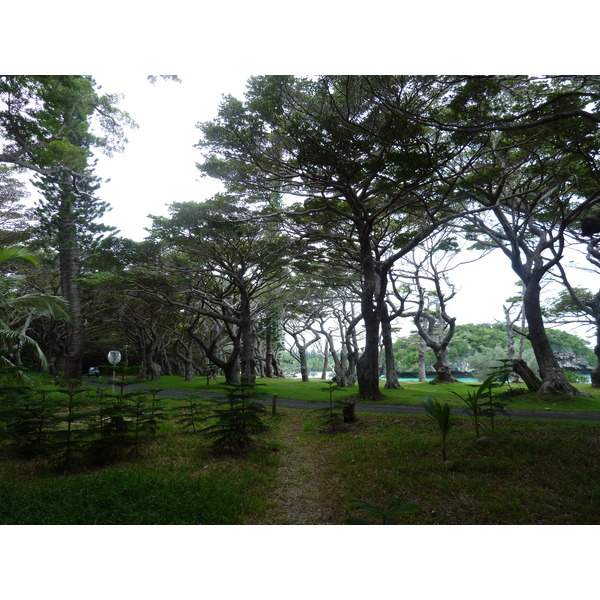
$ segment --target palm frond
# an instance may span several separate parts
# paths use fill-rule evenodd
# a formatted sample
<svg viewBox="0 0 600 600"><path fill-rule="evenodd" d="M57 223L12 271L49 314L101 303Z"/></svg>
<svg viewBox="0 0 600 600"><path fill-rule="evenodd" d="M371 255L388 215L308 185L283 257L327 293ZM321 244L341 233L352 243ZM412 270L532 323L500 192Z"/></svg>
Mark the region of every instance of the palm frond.
<svg viewBox="0 0 600 600"><path fill-rule="evenodd" d="M44 316L69 322L71 319L69 304L63 297L45 294L27 294L7 301L4 310L14 310L25 311L31 313L35 316Z"/></svg>
<svg viewBox="0 0 600 600"><path fill-rule="evenodd" d="M36 266L38 265L38 261L36 257L27 249L22 247L12 246L8 246L6 247L0 247L0 263L5 262L12 260L25 260Z"/></svg>
<svg viewBox="0 0 600 600"><path fill-rule="evenodd" d="M48 367L48 363L46 358L37 342L22 332L8 329L0 329L0 346L11 347L18 345L20 345L24 348L32 350L40 362L43 370L47 371ZM11 366L15 366L4 356L4 362Z"/></svg>

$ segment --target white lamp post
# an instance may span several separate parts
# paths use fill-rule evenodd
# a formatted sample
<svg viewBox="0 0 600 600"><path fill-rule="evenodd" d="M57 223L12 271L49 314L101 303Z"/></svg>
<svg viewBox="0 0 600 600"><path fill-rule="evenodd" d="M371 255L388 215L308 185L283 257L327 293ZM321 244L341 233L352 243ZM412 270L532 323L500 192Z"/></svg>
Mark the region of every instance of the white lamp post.
<svg viewBox="0 0 600 600"><path fill-rule="evenodd" d="M118 364L120 362L121 358L121 354L119 351L113 350L108 352L108 361L114 366ZM114 388L114 382L116 378L116 370L113 370L113 378L112 393L114 394L115 389Z"/></svg>

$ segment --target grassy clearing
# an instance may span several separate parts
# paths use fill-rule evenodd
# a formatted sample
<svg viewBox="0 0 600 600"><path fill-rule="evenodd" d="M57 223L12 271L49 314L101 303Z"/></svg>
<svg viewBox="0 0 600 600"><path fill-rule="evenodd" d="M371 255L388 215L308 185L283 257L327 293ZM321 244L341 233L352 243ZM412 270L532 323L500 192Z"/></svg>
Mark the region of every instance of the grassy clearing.
<svg viewBox="0 0 600 600"><path fill-rule="evenodd" d="M380 404L399 405L418 405L418 401L429 395L442 402L446 402L452 406L464 407L464 403L453 392L464 395L469 390L473 390L477 384L460 383L434 386L428 383L404 383L401 390L386 390L382 381L381 386L384 397ZM577 384L576 387L584 393L593 394L593 398L581 397L568 397L527 393L523 395L514 396L506 408L539 410L600 411L600 390L591 388L591 384ZM263 391L270 396L277 392L279 398L289 398L317 402L327 400L327 394L324 390L326 383L321 380L302 381L289 379L258 379ZM186 382L177 376L164 376L157 382L153 382L148 386L173 389L217 391L218 382L211 382L207 387L205 378L199 377L193 382ZM336 398L352 397L358 395L358 385L336 393ZM509 390L508 385L501 389Z"/></svg>
<svg viewBox="0 0 600 600"><path fill-rule="evenodd" d="M477 444L469 418L457 418L448 438L448 457L454 465L444 465L440 453L440 436L433 422L425 416L395 416L358 413L359 420L335 434L324 432L322 420L315 411L280 409L275 417L267 417L268 433L261 435L254 450L240 458L216 457L203 437L164 426L155 439L144 444L138 456L131 455L110 466L87 468L69 475L58 474L44 459L16 459L5 453L0 459L0 524L241 524L300 523L327 524L380 523L386 506L397 497L416 504L416 514L389 517L388 522L407 524L600 524L600 425L583 423L501 420L492 431L484 421L490 445ZM362 501L363 510L352 510L351 499Z"/></svg>
<svg viewBox="0 0 600 600"><path fill-rule="evenodd" d="M354 497L382 510L390 499L399 497L418 504L418 514L399 517L399 522L408 524L600 524L600 428L595 425L509 421L503 420L490 435L491 444L484 447L475 441L471 423L466 419L457 419L448 439L448 457L455 465L449 469L441 461L439 435L430 421L420 417L385 417L370 414L362 416L356 430L328 439L314 439L317 446L328 455L328 467L322 477L337 482L334 492L338 500L340 522L379 522L372 513L348 510L348 500Z"/></svg>
<svg viewBox="0 0 600 600"><path fill-rule="evenodd" d="M253 522L263 513L269 487L277 464L272 438L280 424L276 417L269 420L271 432L263 437L252 453L241 457L216 457L211 451L206 440L198 435L170 431L168 426L153 440L145 444L138 456L131 455L110 466L95 469L82 466L79 471L67 475L57 472L54 463L40 458L31 460L17 459L5 454L0 461L0 524L172 524L244 524Z"/></svg>

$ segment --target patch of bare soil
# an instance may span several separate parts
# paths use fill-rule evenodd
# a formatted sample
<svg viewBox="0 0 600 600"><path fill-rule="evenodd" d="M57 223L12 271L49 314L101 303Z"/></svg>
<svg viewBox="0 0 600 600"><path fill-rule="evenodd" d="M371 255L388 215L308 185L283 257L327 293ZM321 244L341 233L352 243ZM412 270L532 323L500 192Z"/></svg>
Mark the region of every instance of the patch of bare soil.
<svg viewBox="0 0 600 600"><path fill-rule="evenodd" d="M306 416L303 411L292 411L286 415L287 424L282 427L279 439L282 445L280 452L280 464L277 484L272 493L272 504L262 520L262 524L287 525L299 524L306 525L329 524L340 524L339 507L335 501L335 494L331 493L335 483L325 472L327 468L329 451L325 444L307 444L302 441L300 435Z"/></svg>

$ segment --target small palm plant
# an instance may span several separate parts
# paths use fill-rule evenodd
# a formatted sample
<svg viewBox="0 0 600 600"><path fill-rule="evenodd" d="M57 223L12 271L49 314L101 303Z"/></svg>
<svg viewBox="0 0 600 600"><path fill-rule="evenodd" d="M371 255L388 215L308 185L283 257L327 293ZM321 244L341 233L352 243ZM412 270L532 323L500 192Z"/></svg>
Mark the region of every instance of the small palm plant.
<svg viewBox="0 0 600 600"><path fill-rule="evenodd" d="M491 416L493 420L493 409L499 410L498 406L493 406L491 399L492 389L494 380L498 378L498 373L494 372L479 385L475 391L468 391L466 397L454 391L451 392L461 399L466 404L467 408L465 409L473 421L475 430L476 438L479 439L482 426L478 418L483 414L482 405L484 404L483 399L489 397L489 402L485 402L486 405L489 404L492 411Z"/></svg>
<svg viewBox="0 0 600 600"><path fill-rule="evenodd" d="M441 404L439 401L433 399L428 395L425 400L419 400L420 403L426 411L427 415L437 423L442 437L442 444L441 448L442 456L442 461L446 462L447 458L446 445L447 436L453 425L450 415L450 407L448 403Z"/></svg>

